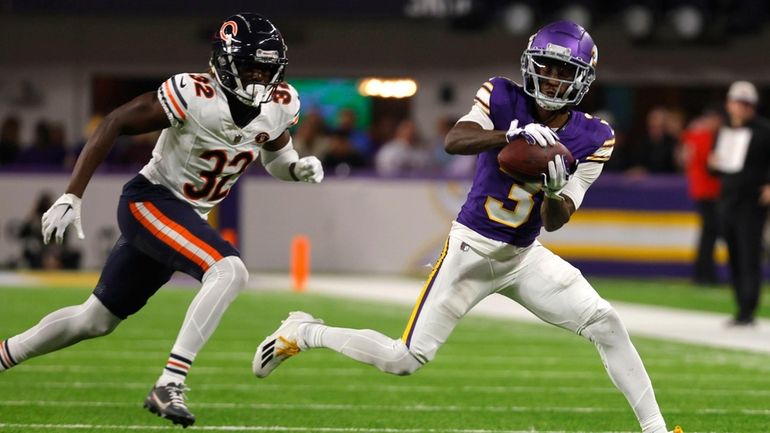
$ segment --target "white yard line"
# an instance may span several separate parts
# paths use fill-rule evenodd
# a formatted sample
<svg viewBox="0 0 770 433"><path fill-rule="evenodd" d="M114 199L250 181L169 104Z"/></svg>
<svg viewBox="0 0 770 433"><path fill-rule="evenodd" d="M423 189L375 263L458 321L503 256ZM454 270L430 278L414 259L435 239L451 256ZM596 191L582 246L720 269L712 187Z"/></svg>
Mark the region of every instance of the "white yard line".
<svg viewBox="0 0 770 433"><path fill-rule="evenodd" d="M474 379L521 378L605 380L607 376L604 371L551 371L539 369L493 370L472 371L462 368L442 368L427 369L419 373L422 377L463 378ZM82 373L91 374L95 372L110 373L151 373L158 369L152 366L136 367L93 365L59 365L40 363L32 365L23 365L13 369L16 374L38 374ZM654 374L656 378L670 381L691 383L696 380L728 381L732 383L747 382L757 385L767 383L770 387L770 377L761 376L749 377L745 375L725 373L680 372L674 373L661 372ZM286 377L317 377L322 375L326 376L349 377L361 377L371 374L365 369L358 369L323 367L303 367L294 367L290 372L285 373ZM245 369L228 367L194 367L196 376L243 376Z"/></svg>
<svg viewBox="0 0 770 433"><path fill-rule="evenodd" d="M252 426L220 425L218 426L193 426L185 429L191 431L255 431L278 432L309 432L332 433L637 433L635 432L597 432L569 431L509 430L467 429L443 429L421 428L417 429L407 428L366 428L344 427L319 427L297 426ZM43 429L79 430L86 429L113 430L180 430L174 426L125 425L75 424L46 424L0 423L0 430L5 429L30 428Z"/></svg>
<svg viewBox="0 0 770 433"><path fill-rule="evenodd" d="M214 402L190 403L191 408L230 410L291 410L360 412L378 411L387 412L438 412L457 413L458 411L488 413L554 413L625 413L629 409L625 407L609 408L587 407L525 406L499 406L489 405L479 406L457 405L424 405L420 404L388 405L344 404L246 403ZM71 401L57 400L53 401L37 400L0 400L0 405L20 407L112 407L123 408L138 407L139 403L135 401L128 402L106 401ZM718 415L770 417L770 409L759 408L726 409L722 408L702 408L688 411L672 409L666 412L670 414L707 415L719 414Z"/></svg>
<svg viewBox="0 0 770 433"><path fill-rule="evenodd" d="M242 384L202 384L194 385L194 391L226 390L235 391L271 390L284 392L299 392L309 390L335 390L347 392L365 391L370 392L404 393L409 394L421 393L425 394L440 393L445 394L459 392L475 392L488 394L535 393L552 393L585 395L590 394L618 394L617 388L611 387L584 386L574 387L565 386L555 387L529 386L441 385L384 385L380 384L350 385L269 383L262 381ZM750 397L765 398L770 396L770 389L744 389L676 387L662 389L657 392L661 393L686 396L691 395L709 395ZM102 382L56 381L36 381L35 385L43 389L53 388L90 389L94 388L107 389L149 389L147 382Z"/></svg>

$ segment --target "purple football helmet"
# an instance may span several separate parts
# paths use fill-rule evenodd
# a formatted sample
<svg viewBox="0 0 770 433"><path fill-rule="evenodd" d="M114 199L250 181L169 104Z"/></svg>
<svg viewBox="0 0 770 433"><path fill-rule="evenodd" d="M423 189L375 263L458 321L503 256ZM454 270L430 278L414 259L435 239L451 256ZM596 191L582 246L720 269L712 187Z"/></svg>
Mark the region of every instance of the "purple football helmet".
<svg viewBox="0 0 770 433"><path fill-rule="evenodd" d="M521 58L521 67L525 92L536 100L539 106L548 110L557 110L567 105L577 105L587 92L596 75L596 66L598 58L598 50L591 37L585 29L572 22L563 20L551 23L543 27L536 33L530 37L528 45Z"/></svg>

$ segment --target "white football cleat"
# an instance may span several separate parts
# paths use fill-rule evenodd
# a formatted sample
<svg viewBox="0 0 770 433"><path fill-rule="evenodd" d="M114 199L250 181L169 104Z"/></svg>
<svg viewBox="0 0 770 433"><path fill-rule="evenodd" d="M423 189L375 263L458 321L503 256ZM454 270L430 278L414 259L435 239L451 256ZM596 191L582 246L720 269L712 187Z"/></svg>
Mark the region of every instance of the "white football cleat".
<svg viewBox="0 0 770 433"><path fill-rule="evenodd" d="M287 318L282 321L282 325L272 334L265 339L258 345L252 365L252 370L255 375L260 378L266 377L285 360L292 356L297 355L301 350L297 341L298 337L297 332L300 325L310 323L321 324L324 322L304 312L298 311L296 312L291 312Z"/></svg>

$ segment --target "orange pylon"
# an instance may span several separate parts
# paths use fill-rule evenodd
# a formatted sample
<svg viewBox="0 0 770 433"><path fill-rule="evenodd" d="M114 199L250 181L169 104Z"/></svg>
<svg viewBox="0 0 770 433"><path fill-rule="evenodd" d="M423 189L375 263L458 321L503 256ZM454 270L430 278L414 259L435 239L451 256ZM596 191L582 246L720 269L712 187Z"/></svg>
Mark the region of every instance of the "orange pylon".
<svg viewBox="0 0 770 433"><path fill-rule="evenodd" d="M310 272L310 241L305 235L296 235L292 240L291 244L290 263L290 274L294 290L300 292L304 291Z"/></svg>

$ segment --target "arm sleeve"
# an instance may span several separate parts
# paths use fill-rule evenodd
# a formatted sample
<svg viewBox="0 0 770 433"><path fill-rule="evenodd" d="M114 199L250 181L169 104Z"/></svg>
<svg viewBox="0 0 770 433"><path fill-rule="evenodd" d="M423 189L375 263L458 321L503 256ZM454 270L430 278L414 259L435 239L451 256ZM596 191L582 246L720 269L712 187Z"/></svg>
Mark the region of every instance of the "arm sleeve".
<svg viewBox="0 0 770 433"><path fill-rule="evenodd" d="M178 128L182 127L186 123L188 112L188 102L190 99L190 95L185 95L186 88L193 88L190 84L190 78L185 74L179 74L170 78L161 84L157 92L158 98L169 119L172 126Z"/></svg>
<svg viewBox="0 0 770 433"><path fill-rule="evenodd" d="M599 176L603 168L603 164L592 162L586 162L578 165L577 169L560 193L570 198L574 204L577 210L580 206L584 198L586 191Z"/></svg>
<svg viewBox="0 0 770 433"><path fill-rule="evenodd" d="M299 181L294 172L294 167L299 158L298 153L294 150L292 140L290 137L288 143L282 148L275 151L270 151L263 149L260 151L261 161L267 172L272 176L278 179L288 181Z"/></svg>
<svg viewBox="0 0 770 433"><path fill-rule="evenodd" d="M581 205L587 190L600 175L604 165L610 158L614 149L615 139L614 131L606 121L601 120L602 127L599 133L597 140L601 144L578 165L576 170L560 193L572 199L577 210Z"/></svg>

